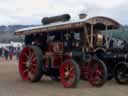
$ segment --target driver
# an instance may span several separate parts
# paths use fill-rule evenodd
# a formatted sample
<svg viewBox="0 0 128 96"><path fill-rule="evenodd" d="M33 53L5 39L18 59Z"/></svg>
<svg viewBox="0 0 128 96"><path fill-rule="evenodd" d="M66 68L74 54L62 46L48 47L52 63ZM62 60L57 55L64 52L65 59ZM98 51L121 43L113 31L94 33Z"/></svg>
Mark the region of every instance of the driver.
<svg viewBox="0 0 128 96"><path fill-rule="evenodd" d="M99 32L97 34L96 40L97 38L96 43L96 45L101 46L103 45L103 38L104 38L102 34Z"/></svg>

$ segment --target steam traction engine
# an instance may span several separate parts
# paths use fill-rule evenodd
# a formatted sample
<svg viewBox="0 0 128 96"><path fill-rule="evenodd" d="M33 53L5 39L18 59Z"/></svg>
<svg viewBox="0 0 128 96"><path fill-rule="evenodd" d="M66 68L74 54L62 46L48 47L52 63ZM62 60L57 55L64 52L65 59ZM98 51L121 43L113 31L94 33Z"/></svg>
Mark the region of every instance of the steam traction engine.
<svg viewBox="0 0 128 96"><path fill-rule="evenodd" d="M88 19L83 18L77 21L69 21L70 17L70 15L66 14L65 15L57 16L49 18L50 17L46 17L42 20L43 26L36 27L17 30L15 34L18 35L24 35L25 37L25 46L22 51L20 56L19 63L19 71L22 78L22 79L27 81L29 80L33 82L37 82L41 79L42 75L46 75L51 77L52 79L56 80L60 80L64 87L76 87L79 81L79 79L83 79L89 81L91 85L96 86L101 86L105 83L106 79L114 76L119 83L127 83L128 78L127 77L127 71L128 67L127 60L128 60L127 51L125 52L123 49L117 48L117 50L122 50L118 52L113 48L110 48L109 44L110 40L106 34L104 35L100 32L104 29L107 34L107 30L112 29L116 29L120 27L120 24L113 20L109 18L103 17L95 17Z"/></svg>

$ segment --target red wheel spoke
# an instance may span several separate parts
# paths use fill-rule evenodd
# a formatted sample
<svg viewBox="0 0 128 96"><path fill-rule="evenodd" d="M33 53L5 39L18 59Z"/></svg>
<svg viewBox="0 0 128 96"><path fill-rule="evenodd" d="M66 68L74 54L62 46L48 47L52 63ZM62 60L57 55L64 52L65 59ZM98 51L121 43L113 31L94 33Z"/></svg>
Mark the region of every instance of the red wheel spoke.
<svg viewBox="0 0 128 96"><path fill-rule="evenodd" d="M27 62L23 62L23 63L25 66Z"/></svg>
<svg viewBox="0 0 128 96"><path fill-rule="evenodd" d="M69 69L69 64L67 64L66 69L67 72Z"/></svg>
<svg viewBox="0 0 128 96"><path fill-rule="evenodd" d="M35 69L33 68L31 68L30 72L34 74L35 73Z"/></svg>
<svg viewBox="0 0 128 96"><path fill-rule="evenodd" d="M37 64L32 64L33 67L37 67Z"/></svg>
<svg viewBox="0 0 128 96"><path fill-rule="evenodd" d="M25 59L29 59L29 56L25 53L24 56L27 58Z"/></svg>
<svg viewBox="0 0 128 96"><path fill-rule="evenodd" d="M26 68L23 72L23 74L27 73L29 70Z"/></svg>
<svg viewBox="0 0 128 96"><path fill-rule="evenodd" d="M70 72L69 77L73 78L75 76L74 73L75 72Z"/></svg>
<svg viewBox="0 0 128 96"><path fill-rule="evenodd" d="M35 58L34 54L32 53L30 57L31 57L31 59Z"/></svg>
<svg viewBox="0 0 128 96"><path fill-rule="evenodd" d="M101 67L100 69L100 65L97 65L96 70L96 76L100 78L99 79L103 77L103 72Z"/></svg>
<svg viewBox="0 0 128 96"><path fill-rule="evenodd" d="M70 66L70 68L69 72L73 71L74 70L74 66Z"/></svg>
<svg viewBox="0 0 128 96"><path fill-rule="evenodd" d="M35 73L37 68L37 64L32 64L31 68L31 72L34 73Z"/></svg>
<svg viewBox="0 0 128 96"><path fill-rule="evenodd" d="M32 62L36 61L36 57L34 57L33 59L32 57Z"/></svg>
<svg viewBox="0 0 128 96"><path fill-rule="evenodd" d="M32 52L32 50L29 50L29 58L31 58Z"/></svg>
<svg viewBox="0 0 128 96"><path fill-rule="evenodd" d="M64 80L67 80L68 78L68 76L64 76Z"/></svg>
<svg viewBox="0 0 128 96"><path fill-rule="evenodd" d="M33 76L30 70L28 73L29 79L33 78Z"/></svg>

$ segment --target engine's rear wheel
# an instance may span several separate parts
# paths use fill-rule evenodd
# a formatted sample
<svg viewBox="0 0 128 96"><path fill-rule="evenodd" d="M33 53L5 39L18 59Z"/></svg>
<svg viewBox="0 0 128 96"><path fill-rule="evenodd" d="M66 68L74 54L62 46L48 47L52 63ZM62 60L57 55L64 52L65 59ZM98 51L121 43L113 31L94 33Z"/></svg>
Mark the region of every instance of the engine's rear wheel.
<svg viewBox="0 0 128 96"><path fill-rule="evenodd" d="M120 63L115 69L114 74L115 79L118 84L128 84L128 63L124 62Z"/></svg>
<svg viewBox="0 0 128 96"><path fill-rule="evenodd" d="M64 87L68 88L72 88L76 87L79 81L80 77L80 70L78 65L75 61L70 59L70 60L63 61L65 62L61 65L60 72L60 77L61 83L62 83Z"/></svg>
<svg viewBox="0 0 128 96"><path fill-rule="evenodd" d="M104 63L100 60L96 58L92 59L89 63L88 72L88 80L92 86L98 86L98 87L102 86L105 82L107 78L107 69Z"/></svg>
<svg viewBox="0 0 128 96"><path fill-rule="evenodd" d="M33 82L37 82L41 79L43 66L43 59L42 59L43 57L41 49L35 46L27 46L24 48L23 49L20 55L19 62L19 71L21 76L23 80L27 81L29 80Z"/></svg>

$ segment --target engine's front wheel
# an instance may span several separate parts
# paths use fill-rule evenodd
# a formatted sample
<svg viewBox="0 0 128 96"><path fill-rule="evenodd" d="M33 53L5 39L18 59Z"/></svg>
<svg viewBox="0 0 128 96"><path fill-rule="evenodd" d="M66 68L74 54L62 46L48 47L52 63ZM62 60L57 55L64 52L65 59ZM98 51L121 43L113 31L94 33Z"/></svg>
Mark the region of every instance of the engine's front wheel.
<svg viewBox="0 0 128 96"><path fill-rule="evenodd" d="M73 60L68 60L64 61L65 62L61 65L60 72L60 77L61 83L62 83L64 87L68 88L72 88L76 87L79 81L80 77L80 70L78 64Z"/></svg>

